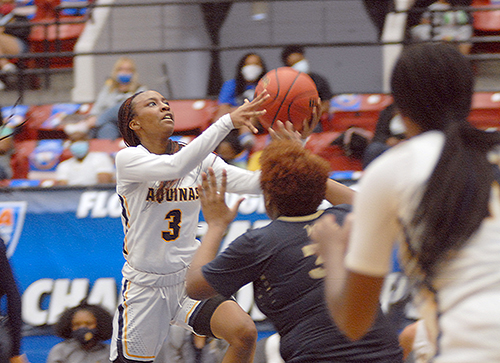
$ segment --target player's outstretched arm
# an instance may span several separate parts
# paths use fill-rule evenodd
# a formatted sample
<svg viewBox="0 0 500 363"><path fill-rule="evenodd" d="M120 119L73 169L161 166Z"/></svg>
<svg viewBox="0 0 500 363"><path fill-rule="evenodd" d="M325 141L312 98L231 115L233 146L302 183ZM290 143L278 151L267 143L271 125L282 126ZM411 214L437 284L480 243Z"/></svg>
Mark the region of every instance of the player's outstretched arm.
<svg viewBox="0 0 500 363"><path fill-rule="evenodd" d="M342 227L337 224L333 215L325 213L314 225L311 231L311 240L317 245L317 254L322 258L326 270L325 285L325 297L330 313L339 329L343 331L346 336L352 340L358 340L366 334L374 322L379 306L379 297L384 278L365 275L351 271L344 266L344 258L347 248L353 218L352 214L348 215Z"/></svg>
<svg viewBox="0 0 500 363"><path fill-rule="evenodd" d="M201 268L215 258L219 249L220 244L227 228L236 216L239 206L243 200L241 197L231 209L225 204L225 195L227 183L227 172L223 169L221 186L218 188L215 174L213 169L209 168L208 174L202 174L202 185L199 186L201 204L204 217L208 225L208 229L202 240L201 245L196 252L186 275L186 287L187 293L191 298L200 300L209 298L213 296L217 293L206 280L203 275Z"/></svg>
<svg viewBox="0 0 500 363"><path fill-rule="evenodd" d="M254 133L258 132L257 128L252 124L252 119L257 118L265 114L267 110L262 110L262 106L269 97L270 97L266 90L264 90L255 97L251 102L245 99L244 104L239 107L235 110L230 113L231 119L235 128L240 128L246 126Z"/></svg>
<svg viewBox="0 0 500 363"><path fill-rule="evenodd" d="M327 187L325 195L326 200L333 205L344 204L350 204L352 205L355 194L355 191L348 187L342 184L331 179L327 180Z"/></svg>

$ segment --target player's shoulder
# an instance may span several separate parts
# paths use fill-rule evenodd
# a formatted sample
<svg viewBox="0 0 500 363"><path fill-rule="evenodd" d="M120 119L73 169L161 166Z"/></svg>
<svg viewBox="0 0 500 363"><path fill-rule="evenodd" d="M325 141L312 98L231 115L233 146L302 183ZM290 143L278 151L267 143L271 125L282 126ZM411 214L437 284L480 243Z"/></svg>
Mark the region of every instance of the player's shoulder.
<svg viewBox="0 0 500 363"><path fill-rule="evenodd" d="M254 228L248 229L244 234L240 236L241 241L244 245L248 246L252 245L254 248L258 248L260 246L265 245L261 242L268 239L270 231L274 229L273 220L269 224L262 226Z"/></svg>
<svg viewBox="0 0 500 363"><path fill-rule="evenodd" d="M139 145L140 146L132 146L126 147L120 150L116 153L116 158L117 162L120 160L126 159L132 156L139 154L147 153L148 151L144 148Z"/></svg>

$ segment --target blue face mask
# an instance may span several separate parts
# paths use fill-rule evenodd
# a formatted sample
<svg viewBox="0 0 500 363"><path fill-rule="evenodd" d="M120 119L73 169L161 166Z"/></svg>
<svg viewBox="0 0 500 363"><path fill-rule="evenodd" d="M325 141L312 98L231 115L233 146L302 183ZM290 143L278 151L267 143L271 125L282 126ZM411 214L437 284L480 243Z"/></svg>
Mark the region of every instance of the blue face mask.
<svg viewBox="0 0 500 363"><path fill-rule="evenodd" d="M122 84L127 84L131 82L133 75L132 73L121 73L117 74L117 81Z"/></svg>
<svg viewBox="0 0 500 363"><path fill-rule="evenodd" d="M89 149L89 142L87 141L76 141L71 144L69 148L73 156L80 160L84 158L87 154Z"/></svg>

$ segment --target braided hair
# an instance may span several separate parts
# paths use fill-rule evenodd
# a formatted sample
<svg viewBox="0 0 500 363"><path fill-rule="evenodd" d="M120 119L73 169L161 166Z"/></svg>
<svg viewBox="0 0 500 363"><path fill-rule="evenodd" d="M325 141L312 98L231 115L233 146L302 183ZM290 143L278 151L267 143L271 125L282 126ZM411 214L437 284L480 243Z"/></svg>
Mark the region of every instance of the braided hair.
<svg viewBox="0 0 500 363"><path fill-rule="evenodd" d="M438 130L443 131L445 138L444 146L437 164L425 187L422 198L410 223L410 228L415 232L407 242L414 255L427 283L431 281L438 270L440 263L447 259L452 251L457 251L466 244L472 235L480 226L484 218L489 215L488 206L491 185L494 179L493 168L487 158L487 153L500 142L500 133L483 131L473 127L467 120L470 110L474 86L474 78L470 62L453 46L443 43L420 43L409 47L403 52L394 68L391 81L392 94L396 104L402 115L406 116L423 131Z"/></svg>
<svg viewBox="0 0 500 363"><path fill-rule="evenodd" d="M127 146L137 146L141 143L138 137L132 129L130 129L129 125L135 115L133 104L134 98L144 92L141 91L136 93L125 100L122 104L119 110L118 115L118 124L121 135L124 141Z"/></svg>
<svg viewBox="0 0 500 363"><path fill-rule="evenodd" d="M136 116L134 106L134 98L145 91L140 91L131 96L124 101L120 107L118 114L118 124L121 135L124 141L127 146L137 146L141 144L140 140L136 133L129 127L129 125L133 118ZM168 154L172 154L178 151L183 145L173 141L169 140L166 152Z"/></svg>

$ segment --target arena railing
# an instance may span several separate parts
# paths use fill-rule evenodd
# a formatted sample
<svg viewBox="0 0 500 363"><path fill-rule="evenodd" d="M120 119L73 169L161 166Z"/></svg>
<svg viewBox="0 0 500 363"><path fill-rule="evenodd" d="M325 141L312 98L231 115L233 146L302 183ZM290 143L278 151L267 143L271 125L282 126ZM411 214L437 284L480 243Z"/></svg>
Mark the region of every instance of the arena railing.
<svg viewBox="0 0 500 363"><path fill-rule="evenodd" d="M93 21L92 16L93 10L102 7L120 8L131 7L165 6L216 3L225 3L213 1L191 0L187 1L174 1L170 2L152 1L147 2L98 4L94 1L65 3L57 8L55 21L32 21L28 26L45 26L45 34L48 39L49 27L55 26L54 51L49 51L50 40L46 39L46 46L43 52L27 53L4 57L10 59L16 59L27 64L36 59L41 66L32 67L28 66L19 66L16 72L17 80L16 84L21 102L25 91L29 88L25 82L21 81L27 75L41 76L44 81L41 87L46 88L50 87L50 76L57 73L68 72L68 68L50 68L51 60L87 55L97 56L105 55L146 54L170 52L174 53L208 51L219 51L257 49L270 49L281 48L284 44L255 44L240 46L220 46L214 45L207 47L185 48L167 48L97 51L85 52L61 51L61 47L60 26L71 24L81 24ZM304 47L330 47L334 48L360 46L381 46L403 44L407 44L411 41L405 38L401 41L386 41L378 40L372 41L304 43ZM455 6L452 10L463 10L469 13L495 11L500 11L500 5L496 5L475 7L476 6ZM483 36L472 36L469 40L463 41L474 44L500 42L500 35L485 35ZM86 9L85 17L73 20L67 18L61 19L60 12L66 9ZM481 54L470 54L466 56L472 60L500 60L500 53L485 53ZM424 13L428 8L415 8L407 10L395 10L390 13ZM234 0L230 3L248 3L253 1L247 0ZM288 2L292 0L267 0L268 3L277 2ZM323 1L333 1L331 0L319 0ZM16 25L20 27L25 25Z"/></svg>

